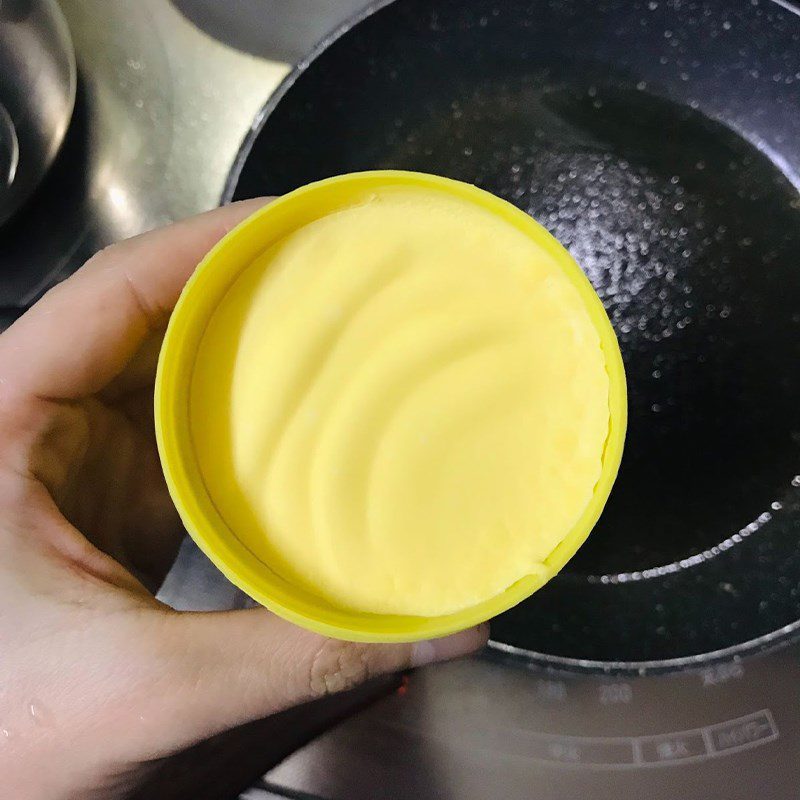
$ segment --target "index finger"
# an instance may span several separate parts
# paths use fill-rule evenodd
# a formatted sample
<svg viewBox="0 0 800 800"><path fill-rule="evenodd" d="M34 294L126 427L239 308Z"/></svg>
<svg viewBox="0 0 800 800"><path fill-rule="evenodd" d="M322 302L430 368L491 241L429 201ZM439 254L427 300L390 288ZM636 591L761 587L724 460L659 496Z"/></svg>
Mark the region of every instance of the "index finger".
<svg viewBox="0 0 800 800"><path fill-rule="evenodd" d="M201 259L226 233L268 201L257 199L228 205L111 246L100 252L72 276L49 292L5 332L0 337L0 383L5 391L60 400L81 398L98 392L123 371L150 332L162 329L184 285Z"/></svg>

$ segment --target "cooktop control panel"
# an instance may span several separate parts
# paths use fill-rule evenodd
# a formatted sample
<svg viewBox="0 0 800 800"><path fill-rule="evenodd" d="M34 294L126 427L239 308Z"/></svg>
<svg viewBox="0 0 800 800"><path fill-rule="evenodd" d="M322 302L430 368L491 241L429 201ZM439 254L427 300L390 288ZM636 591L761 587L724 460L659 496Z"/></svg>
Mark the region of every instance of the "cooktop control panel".
<svg viewBox="0 0 800 800"><path fill-rule="evenodd" d="M797 687L800 683L800 649L785 649L774 654L721 662L669 674L610 674L552 670L533 663L499 657L490 650L484 656L416 672L397 692L334 728L293 755L265 776L264 787L274 792L303 792L327 800L334 798L412 800L428 797L527 799L534 795L542 800L589 796L599 800L643 796L706 800L710 797L749 800L755 796L789 798L800 781L797 743L800 739Z"/></svg>

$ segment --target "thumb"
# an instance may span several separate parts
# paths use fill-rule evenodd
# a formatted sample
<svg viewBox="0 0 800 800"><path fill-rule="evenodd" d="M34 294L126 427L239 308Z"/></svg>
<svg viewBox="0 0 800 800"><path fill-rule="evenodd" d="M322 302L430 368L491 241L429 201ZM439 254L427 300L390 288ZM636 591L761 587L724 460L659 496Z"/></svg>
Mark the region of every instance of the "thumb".
<svg viewBox="0 0 800 800"><path fill-rule="evenodd" d="M179 651L172 661L177 673L170 682L169 706L170 731L161 731L176 740L162 743L167 747L178 747L249 721L263 717L309 700L352 688L373 677L468 654L484 645L488 636L488 624L443 638L407 644L365 644L330 639L295 626L262 608L242 611L176 614L169 619L174 628L169 638Z"/></svg>

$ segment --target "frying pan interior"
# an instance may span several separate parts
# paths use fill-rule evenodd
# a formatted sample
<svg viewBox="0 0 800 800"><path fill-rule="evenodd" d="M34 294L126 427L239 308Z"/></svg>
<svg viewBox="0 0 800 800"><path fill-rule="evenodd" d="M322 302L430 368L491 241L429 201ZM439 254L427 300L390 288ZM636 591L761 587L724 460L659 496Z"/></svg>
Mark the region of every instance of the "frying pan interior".
<svg viewBox="0 0 800 800"><path fill-rule="evenodd" d="M320 50L269 106L234 167L226 199L287 192L300 184L347 171L380 168L417 169L470 181L506 198L541 221L573 253L602 297L620 339L629 380L631 424L623 467L606 511L585 547L549 586L493 623L496 642L548 657L606 662L678 664L676 659L747 650L789 636L800 619L800 90L800 18L786 5L764 0L735 1L523 0L398 0L377 10Z"/></svg>

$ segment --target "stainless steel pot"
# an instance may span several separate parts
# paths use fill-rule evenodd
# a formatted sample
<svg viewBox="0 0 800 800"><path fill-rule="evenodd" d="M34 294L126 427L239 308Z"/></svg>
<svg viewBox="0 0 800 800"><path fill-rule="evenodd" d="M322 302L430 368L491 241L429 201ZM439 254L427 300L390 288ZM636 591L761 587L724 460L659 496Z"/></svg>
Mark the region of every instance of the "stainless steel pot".
<svg viewBox="0 0 800 800"><path fill-rule="evenodd" d="M55 158L66 132L73 110L76 87L76 67L74 53L67 24L55 0L0 0L0 225L6 222L34 191Z"/></svg>

